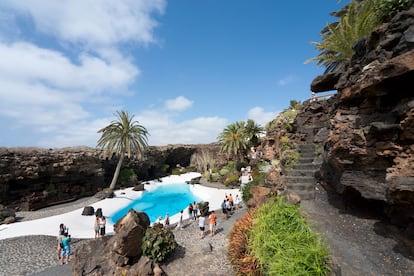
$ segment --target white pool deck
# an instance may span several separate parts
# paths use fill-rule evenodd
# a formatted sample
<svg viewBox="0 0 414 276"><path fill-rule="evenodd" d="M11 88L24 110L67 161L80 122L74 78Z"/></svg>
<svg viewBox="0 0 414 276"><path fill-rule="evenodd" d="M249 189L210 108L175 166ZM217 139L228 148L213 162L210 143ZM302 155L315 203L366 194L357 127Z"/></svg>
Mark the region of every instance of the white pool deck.
<svg viewBox="0 0 414 276"><path fill-rule="evenodd" d="M58 232L59 224L63 223L69 228L69 232L73 238L94 238L94 226L95 216L82 216L83 207L74 211L54 216L33 220L0 225L0 239L31 235L42 235L57 236ZM133 200L140 197L142 192L133 191L131 187L125 189L115 191L116 196L113 198L109 198L102 200L90 205L95 209L102 208L103 214L108 217L120 209L126 206ZM241 195L238 189L220 189L207 187L197 184L191 185L190 188L195 195L204 201L209 201L210 210L220 209L226 194L232 194L234 198L236 194ZM149 181L150 185L145 185L145 189L149 191L159 185L167 185L173 183L180 183L191 180L192 178L199 177L200 173L187 173L180 175L173 175L160 179L163 181ZM113 235L113 224L107 219L106 232ZM179 218L179 214L175 214L169 217L171 223L177 222ZM184 211L183 215L184 219L188 218L188 212Z"/></svg>

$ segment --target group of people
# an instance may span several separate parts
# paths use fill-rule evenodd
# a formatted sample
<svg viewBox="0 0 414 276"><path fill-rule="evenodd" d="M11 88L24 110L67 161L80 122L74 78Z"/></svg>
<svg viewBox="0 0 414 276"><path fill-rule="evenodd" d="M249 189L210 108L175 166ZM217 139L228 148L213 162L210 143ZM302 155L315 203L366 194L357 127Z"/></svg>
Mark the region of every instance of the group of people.
<svg viewBox="0 0 414 276"><path fill-rule="evenodd" d="M223 217L224 219L228 219L228 218L236 209L240 209L241 207L241 199L238 194L236 195L234 199L233 198L232 194L228 194L230 195L225 195L225 197L223 201L221 206Z"/></svg>
<svg viewBox="0 0 414 276"><path fill-rule="evenodd" d="M104 216L96 216L95 221L94 227L95 233L95 239L99 237L105 236L106 226L106 217Z"/></svg>
<svg viewBox="0 0 414 276"><path fill-rule="evenodd" d="M61 260L62 265L70 263L69 262L69 257L71 253L70 243L71 241L71 237L69 234L69 228L65 225L62 222L59 226L59 230L57 240L57 247L58 259Z"/></svg>

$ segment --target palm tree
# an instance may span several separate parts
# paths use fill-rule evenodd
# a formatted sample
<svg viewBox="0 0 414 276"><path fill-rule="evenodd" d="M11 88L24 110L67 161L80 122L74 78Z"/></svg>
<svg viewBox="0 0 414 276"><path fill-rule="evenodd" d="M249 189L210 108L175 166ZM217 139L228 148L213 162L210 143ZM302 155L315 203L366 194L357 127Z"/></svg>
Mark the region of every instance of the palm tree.
<svg viewBox="0 0 414 276"><path fill-rule="evenodd" d="M329 24L326 27L322 32L322 42L310 42L321 52L318 56L306 61L307 62L317 61L318 65L322 65L326 67L326 72L332 72L343 69L345 64L349 61L354 53L353 46L355 42L364 36L370 33L381 23L376 14L375 9L376 1L372 0L358 1L354 0L335 15L340 16L340 21Z"/></svg>
<svg viewBox="0 0 414 276"><path fill-rule="evenodd" d="M254 122L254 120L250 119L248 119L245 126L245 131L248 141L251 146L257 146L259 143L259 136L264 133L264 128Z"/></svg>
<svg viewBox="0 0 414 276"><path fill-rule="evenodd" d="M218 140L221 145L221 151L226 153L229 155L233 155L235 159L235 169L236 171L238 158L241 154L247 147L248 141L245 130L245 125L243 121L240 121L229 125L218 135Z"/></svg>
<svg viewBox="0 0 414 276"><path fill-rule="evenodd" d="M99 130L98 133L102 133L101 138L97 141L97 146L102 148L109 154L114 154L119 155L119 160L117 164L116 169L109 188L110 192L114 190L120 171L125 155L126 154L129 159L132 154L135 154L141 158L148 145L147 140L148 131L144 126L140 125L138 121L133 121L134 115L130 116L127 111L117 111L117 120L112 121L109 125Z"/></svg>

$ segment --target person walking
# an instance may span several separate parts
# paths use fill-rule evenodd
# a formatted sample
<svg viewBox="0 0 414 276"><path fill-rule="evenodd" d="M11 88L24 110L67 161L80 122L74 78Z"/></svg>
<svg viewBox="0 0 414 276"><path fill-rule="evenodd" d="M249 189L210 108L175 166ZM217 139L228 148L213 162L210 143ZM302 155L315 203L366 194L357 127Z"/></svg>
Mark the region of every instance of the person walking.
<svg viewBox="0 0 414 276"><path fill-rule="evenodd" d="M183 210L181 210L180 212L180 216L179 223L178 221L176 228L174 229L183 229Z"/></svg>
<svg viewBox="0 0 414 276"><path fill-rule="evenodd" d="M199 216L198 221L199 219L199 223L198 223L200 231L200 237L203 238L204 238L205 224L205 217L203 216Z"/></svg>
<svg viewBox="0 0 414 276"><path fill-rule="evenodd" d="M211 236L214 236L215 235L216 227L217 217L214 210L212 211L211 212L209 216L209 227Z"/></svg>
<svg viewBox="0 0 414 276"><path fill-rule="evenodd" d="M193 207L192 203L189 203L188 208L188 212L189 218L190 220L193 215Z"/></svg>

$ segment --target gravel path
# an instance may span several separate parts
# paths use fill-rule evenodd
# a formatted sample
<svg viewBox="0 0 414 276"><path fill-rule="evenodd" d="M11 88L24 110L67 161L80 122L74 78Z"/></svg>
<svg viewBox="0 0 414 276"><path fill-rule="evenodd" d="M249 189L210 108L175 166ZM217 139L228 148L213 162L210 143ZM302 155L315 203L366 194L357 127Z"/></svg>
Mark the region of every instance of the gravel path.
<svg viewBox="0 0 414 276"><path fill-rule="evenodd" d="M360 210L357 212L345 207L342 203L340 199L334 196L328 196L325 190L319 187L315 201L305 201L301 203L301 208L303 212L312 224L314 229L322 234L329 246L332 256L333 261L337 264L338 275L346 276L375 275L388 275L392 276L401 275L407 276L414 275L414 256L410 256L399 243L397 239L388 234L392 226L388 225L377 216L374 210L366 209L364 213Z"/></svg>
<svg viewBox="0 0 414 276"><path fill-rule="evenodd" d="M397 240L389 235L390 226L386 224L379 218L369 213L352 214L344 208L334 207L331 203L338 206L339 198L329 197L323 189L319 188L315 201L302 201L301 209L316 231L320 232L329 246L333 261L337 266L338 275L344 276L365 275L414 275L414 258L407 253ZM200 239L197 222L191 221L186 221L184 230L173 230L179 246L175 253L162 267L168 275L178 275L182 276L191 275L211 276L218 275L233 275L234 273L227 259L226 247L227 243L227 234L235 222L247 209L241 209L227 220L223 220L218 211L218 230L216 236ZM7 275L31 275L38 276L71 275L71 265L59 265L56 253L56 238L47 236L27 236L23 237L0 240L0 276ZM24 221L78 209L97 200L94 197L34 212L18 212ZM87 240L73 240L73 248Z"/></svg>

